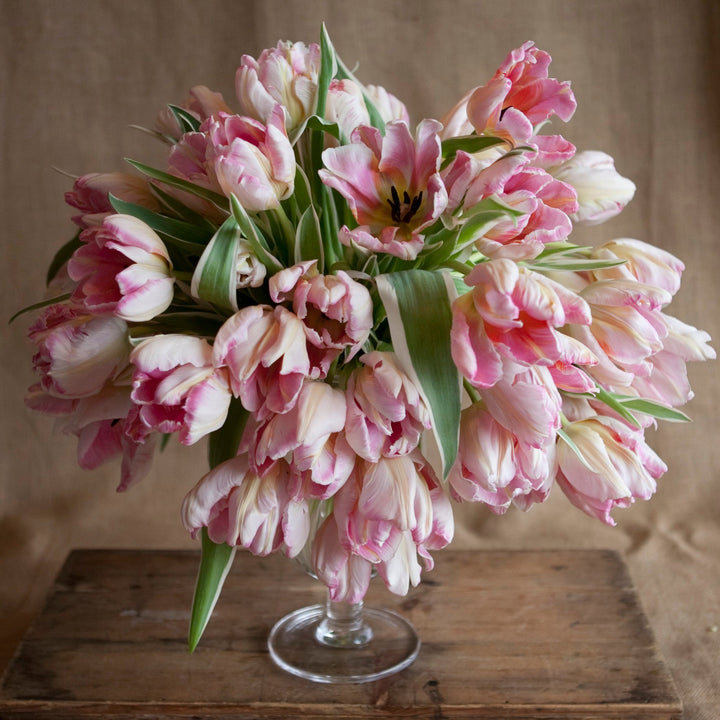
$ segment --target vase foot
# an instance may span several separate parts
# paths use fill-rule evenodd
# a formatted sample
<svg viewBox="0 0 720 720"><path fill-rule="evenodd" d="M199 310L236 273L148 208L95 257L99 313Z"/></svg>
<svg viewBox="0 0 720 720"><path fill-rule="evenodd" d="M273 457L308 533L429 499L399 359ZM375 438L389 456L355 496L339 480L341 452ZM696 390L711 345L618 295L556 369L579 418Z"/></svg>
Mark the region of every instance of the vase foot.
<svg viewBox="0 0 720 720"><path fill-rule="evenodd" d="M294 675L319 683L365 683L389 676L408 667L417 657L420 647L420 640L414 626L393 611L362 608L362 626L343 637L328 631L326 606L314 605L294 611L277 622L271 631L268 640L268 648L272 659L282 669Z"/></svg>

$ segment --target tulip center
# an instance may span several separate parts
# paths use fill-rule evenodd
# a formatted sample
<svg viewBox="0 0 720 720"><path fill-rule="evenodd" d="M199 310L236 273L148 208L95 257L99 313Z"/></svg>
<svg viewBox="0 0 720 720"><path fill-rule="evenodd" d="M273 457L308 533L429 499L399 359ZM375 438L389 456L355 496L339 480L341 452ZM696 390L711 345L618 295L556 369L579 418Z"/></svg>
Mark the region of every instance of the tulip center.
<svg viewBox="0 0 720 720"><path fill-rule="evenodd" d="M411 199L407 191L404 191L402 201L395 186L390 187L392 197L386 200L390 206L392 220L398 223L402 222L407 223L413 218L419 209L422 202L423 193L422 191Z"/></svg>

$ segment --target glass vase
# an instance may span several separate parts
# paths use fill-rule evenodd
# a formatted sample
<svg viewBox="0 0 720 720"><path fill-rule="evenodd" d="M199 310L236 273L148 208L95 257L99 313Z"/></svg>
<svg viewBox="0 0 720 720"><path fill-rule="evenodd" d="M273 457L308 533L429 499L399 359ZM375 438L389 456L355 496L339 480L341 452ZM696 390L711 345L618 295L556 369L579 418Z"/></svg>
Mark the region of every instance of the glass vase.
<svg viewBox="0 0 720 720"><path fill-rule="evenodd" d="M271 659L282 669L294 675L319 683L366 683L386 677L407 668L417 657L420 647L420 640L416 630L408 621L395 612L383 609L365 608L363 602L353 604L332 601L328 595L326 603L305 607L288 614L274 625L267 640Z"/></svg>

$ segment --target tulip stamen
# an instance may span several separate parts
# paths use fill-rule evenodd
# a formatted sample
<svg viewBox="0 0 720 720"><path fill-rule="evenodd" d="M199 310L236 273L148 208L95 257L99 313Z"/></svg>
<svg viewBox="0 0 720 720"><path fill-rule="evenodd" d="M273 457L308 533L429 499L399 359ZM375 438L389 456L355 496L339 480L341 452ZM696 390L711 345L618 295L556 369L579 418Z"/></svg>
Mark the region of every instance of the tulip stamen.
<svg viewBox="0 0 720 720"><path fill-rule="evenodd" d="M422 191L411 199L406 189L404 190L402 202L394 185L391 188L392 199L386 199L391 209L391 216L393 220L398 223L402 222L405 223L409 222L419 209L422 202L423 193Z"/></svg>

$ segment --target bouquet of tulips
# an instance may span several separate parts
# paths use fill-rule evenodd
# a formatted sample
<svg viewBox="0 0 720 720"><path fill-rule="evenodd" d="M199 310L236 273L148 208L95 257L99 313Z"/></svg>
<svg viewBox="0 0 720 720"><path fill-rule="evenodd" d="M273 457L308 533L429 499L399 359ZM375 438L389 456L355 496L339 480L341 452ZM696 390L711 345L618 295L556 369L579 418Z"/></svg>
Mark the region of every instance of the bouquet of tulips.
<svg viewBox="0 0 720 720"><path fill-rule="evenodd" d="M167 165L162 169L131 161L134 172L85 175L66 196L79 232L58 253L48 273L49 295L30 331L38 380L28 391L28 406L57 416L60 428L77 436L79 465L90 469L121 455L121 491L147 475L154 452L173 432L187 446L209 435L210 470L187 494L181 514L189 533L202 535L203 551L190 630L193 647L209 617L236 547L303 558L337 601L357 602L365 595L373 569L392 592L404 594L433 563L431 554L453 538L453 502L483 502L495 513L544 501L554 484L582 511L612 525L611 510L651 496L665 465L644 440L644 430L658 419L685 420L676 407L691 399L685 362L715 357L707 335L664 312L680 285L681 261L640 240L612 240L599 247L578 246L569 239L575 224L599 223L619 213L636 190L602 151L580 152L560 135L541 132L553 116L568 122L577 106L569 83L548 77L549 55L528 42L510 53L488 82L469 91L442 120L424 119L413 129L404 103L381 87L361 84L339 59L324 28L319 44L281 42L255 59L244 55L236 74L236 103L200 85L160 114L152 134L167 145Z"/></svg>

